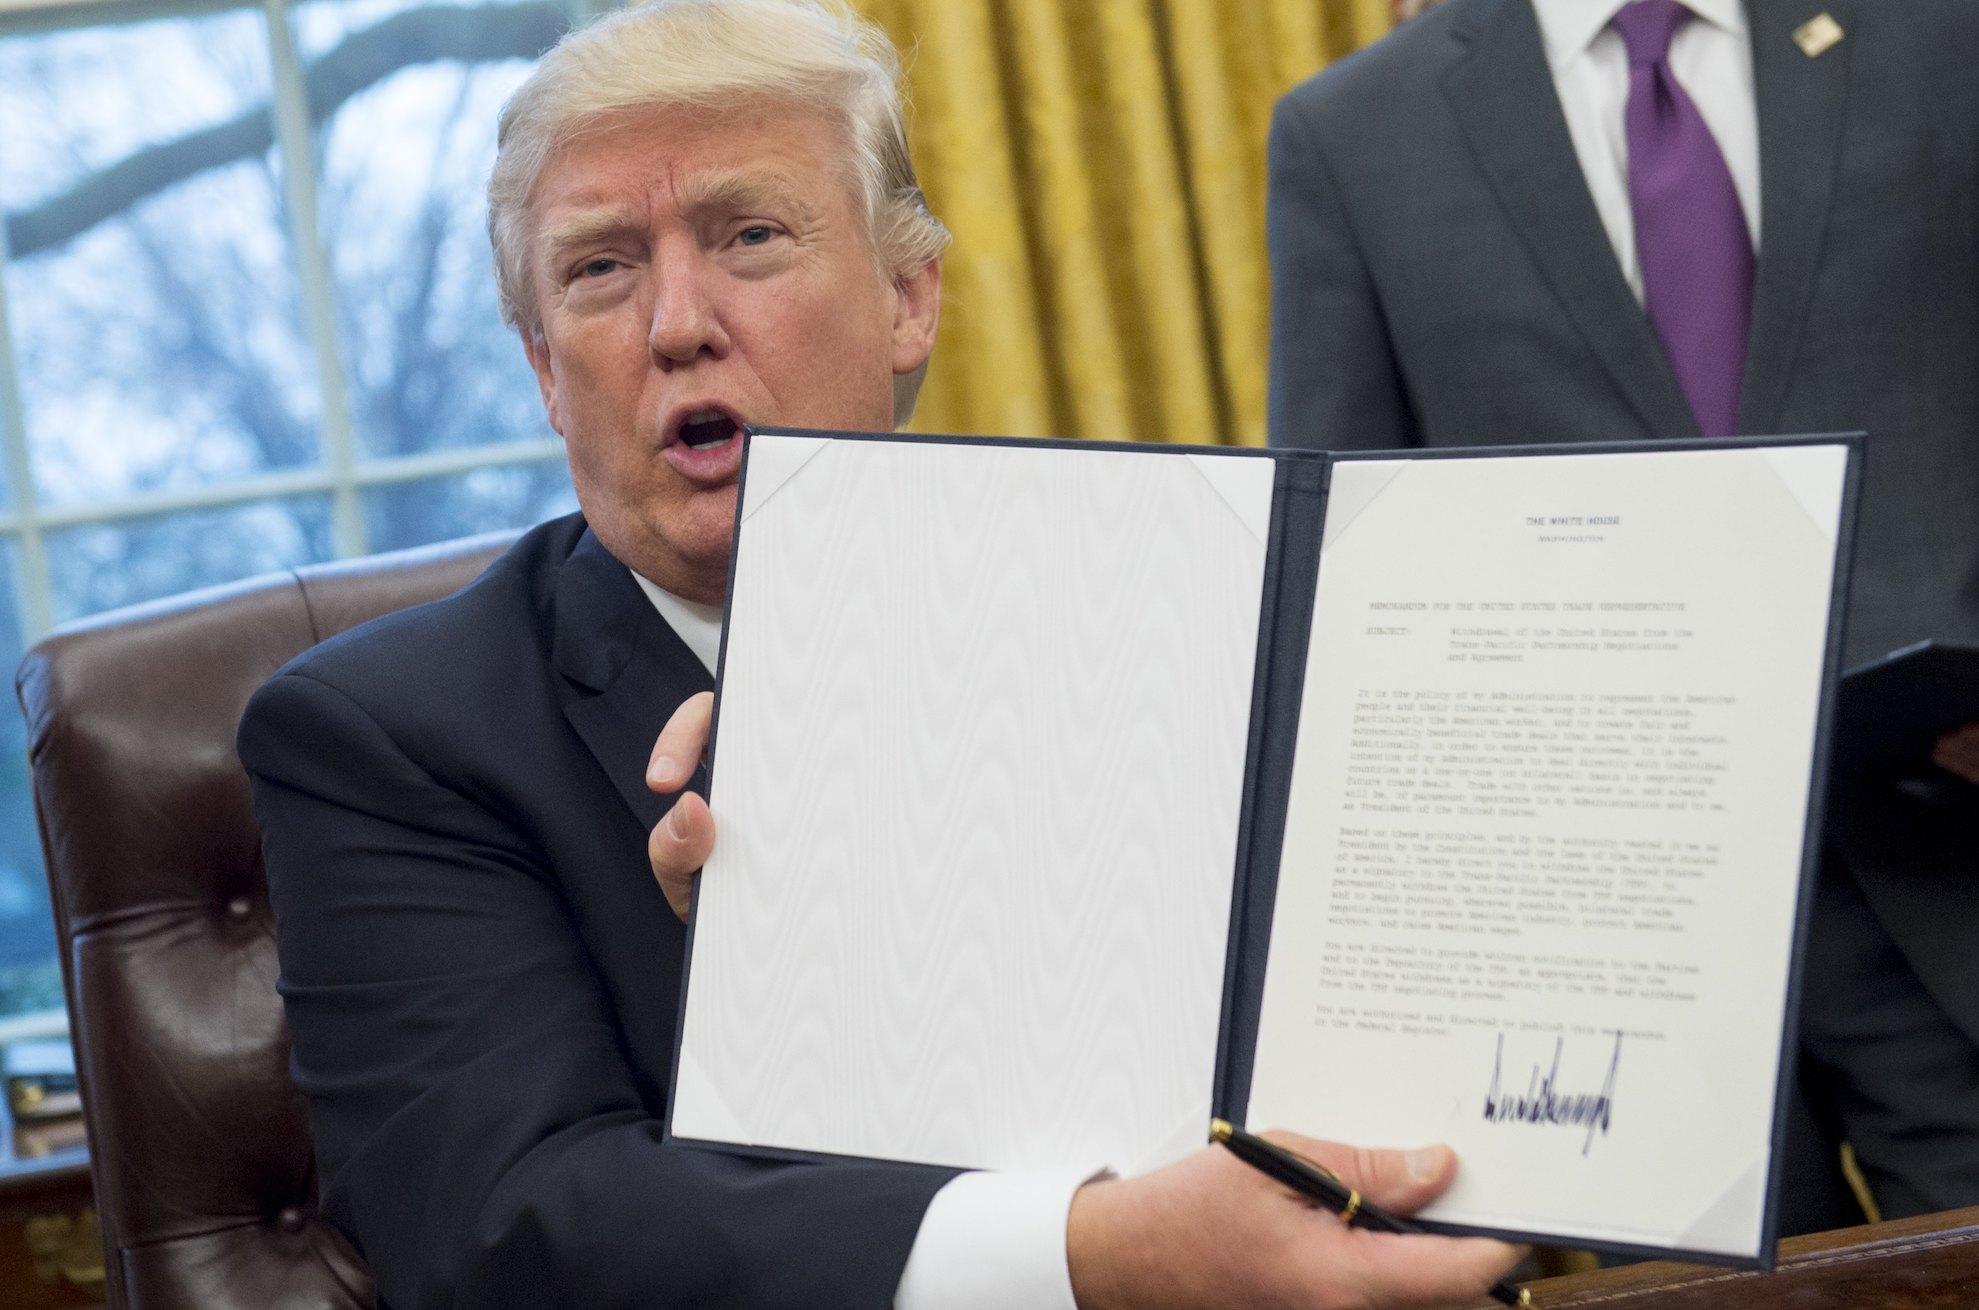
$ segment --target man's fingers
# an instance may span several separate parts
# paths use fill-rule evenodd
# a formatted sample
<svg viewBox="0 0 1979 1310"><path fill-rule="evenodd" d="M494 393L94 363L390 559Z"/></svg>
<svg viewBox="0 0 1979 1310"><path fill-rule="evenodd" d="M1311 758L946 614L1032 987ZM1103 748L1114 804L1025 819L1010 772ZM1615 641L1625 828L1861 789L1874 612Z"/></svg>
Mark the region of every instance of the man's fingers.
<svg viewBox="0 0 1979 1310"><path fill-rule="evenodd" d="M1355 1249L1363 1276L1362 1290L1375 1305L1468 1305L1482 1298L1492 1284L1507 1275L1525 1256L1529 1249L1492 1239L1397 1235L1364 1231L1356 1233Z"/></svg>
<svg viewBox="0 0 1979 1310"><path fill-rule="evenodd" d="M1933 753L1933 760L1940 767L1969 782L1979 783L1979 748L1956 744L1941 742Z"/></svg>
<svg viewBox="0 0 1979 1310"><path fill-rule="evenodd" d="M716 828L706 802L699 795L690 792L682 794L668 813L654 828L649 837L649 858L654 874L675 914L685 922L689 914L694 878L711 853Z"/></svg>
<svg viewBox="0 0 1979 1310"><path fill-rule="evenodd" d="M701 760L708 739L713 707L713 693L703 692L690 697L679 706L660 733L650 757L646 777L648 787L657 792L673 792L684 786Z"/></svg>
<svg viewBox="0 0 1979 1310"><path fill-rule="evenodd" d="M1276 1130L1264 1134L1269 1140L1330 1169L1377 1206L1401 1214L1412 1213L1442 1193L1455 1175L1455 1154L1446 1146L1438 1144L1405 1151L1356 1147Z"/></svg>
<svg viewBox="0 0 1979 1310"><path fill-rule="evenodd" d="M1477 1300L1524 1257L1525 1249L1492 1239L1390 1234L1361 1228L1340 1235L1348 1240L1338 1251L1354 1265L1354 1284L1375 1305L1467 1304ZM1438 1144L1406 1150L1362 1148L1277 1130L1263 1134L1271 1141L1331 1170L1372 1204L1396 1214L1411 1214L1445 1191L1456 1176L1457 1160L1449 1146Z"/></svg>
<svg viewBox="0 0 1979 1310"><path fill-rule="evenodd" d="M1933 756L1935 763L1969 782L1979 784L1979 724L1970 724L1937 740Z"/></svg>

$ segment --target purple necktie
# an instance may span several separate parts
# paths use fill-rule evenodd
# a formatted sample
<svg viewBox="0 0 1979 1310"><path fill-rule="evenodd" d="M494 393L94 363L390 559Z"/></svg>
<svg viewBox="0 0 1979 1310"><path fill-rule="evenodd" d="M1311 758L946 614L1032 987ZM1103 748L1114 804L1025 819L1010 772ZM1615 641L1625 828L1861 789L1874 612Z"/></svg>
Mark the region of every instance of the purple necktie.
<svg viewBox="0 0 1979 1310"><path fill-rule="evenodd" d="M1661 342L1703 435L1734 436L1750 323L1755 260L1742 208L1727 164L1697 107L1673 76L1667 59L1671 39L1691 13L1677 0L1635 0L1617 13L1611 22L1627 48L1631 79L1625 117L1630 195L1648 319Z"/></svg>

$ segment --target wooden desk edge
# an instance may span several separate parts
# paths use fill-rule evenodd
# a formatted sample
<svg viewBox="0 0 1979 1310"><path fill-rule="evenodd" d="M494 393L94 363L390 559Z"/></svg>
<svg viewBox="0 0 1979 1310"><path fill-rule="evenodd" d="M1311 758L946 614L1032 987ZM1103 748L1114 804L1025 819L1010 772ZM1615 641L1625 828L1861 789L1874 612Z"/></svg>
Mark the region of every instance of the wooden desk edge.
<svg viewBox="0 0 1979 1310"><path fill-rule="evenodd" d="M87 1147L79 1146L51 1153L44 1157L17 1157L0 1159L0 1202L20 1196L34 1196L56 1188L80 1186L86 1189L89 1184L89 1155Z"/></svg>
<svg viewBox="0 0 1979 1310"><path fill-rule="evenodd" d="M1829 1267L1896 1260L1967 1247L1974 1266L1974 1278L1979 1280L1979 1206L1786 1239L1780 1245L1778 1267L1774 1274L1665 1261L1650 1262L1544 1280L1528 1285L1539 1310L1571 1310L1575 1307L1622 1303L1670 1294L1674 1298L1711 1287L1724 1297L1738 1295L1740 1283L1788 1277ZM1979 1283L1974 1283L1974 1299L1979 1304Z"/></svg>

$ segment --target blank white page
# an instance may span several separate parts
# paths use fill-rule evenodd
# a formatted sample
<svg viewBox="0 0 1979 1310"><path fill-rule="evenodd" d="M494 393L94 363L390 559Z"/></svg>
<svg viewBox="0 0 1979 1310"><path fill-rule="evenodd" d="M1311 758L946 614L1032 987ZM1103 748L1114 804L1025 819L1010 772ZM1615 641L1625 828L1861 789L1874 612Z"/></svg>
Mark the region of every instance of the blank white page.
<svg viewBox="0 0 1979 1310"><path fill-rule="evenodd" d="M1255 457L756 435L750 445L710 793L720 835L698 892L672 1129L679 1137L982 1168L1153 1167L1200 1144L1209 1118L1272 483L1271 461Z"/></svg>

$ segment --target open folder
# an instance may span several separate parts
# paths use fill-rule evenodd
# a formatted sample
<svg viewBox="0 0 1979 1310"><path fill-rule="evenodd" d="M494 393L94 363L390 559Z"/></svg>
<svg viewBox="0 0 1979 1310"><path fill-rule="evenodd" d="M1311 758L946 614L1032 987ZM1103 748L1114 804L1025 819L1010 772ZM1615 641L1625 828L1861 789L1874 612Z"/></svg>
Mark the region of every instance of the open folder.
<svg viewBox="0 0 1979 1310"><path fill-rule="evenodd" d="M1153 1168L1200 1147L1212 1116L1370 1145L1450 1141L1463 1167L1426 1219L1447 1230L1752 1264L1770 1262L1783 1104L1860 452L1853 437L1353 455L764 431L749 434L720 672L709 791L720 839L697 889L668 1127L675 1140L784 1157L870 1157L989 1169Z"/></svg>

